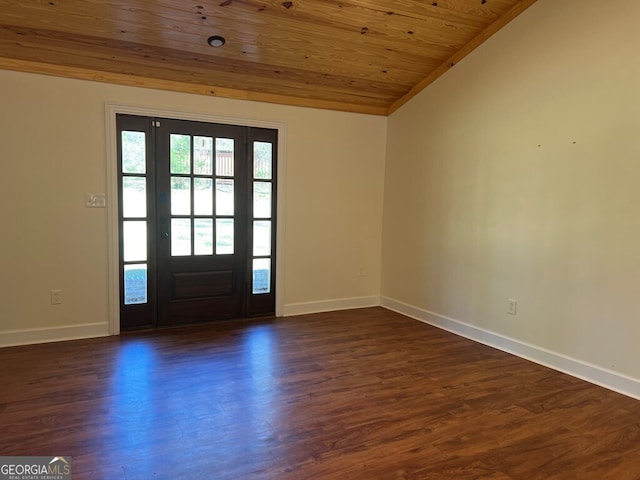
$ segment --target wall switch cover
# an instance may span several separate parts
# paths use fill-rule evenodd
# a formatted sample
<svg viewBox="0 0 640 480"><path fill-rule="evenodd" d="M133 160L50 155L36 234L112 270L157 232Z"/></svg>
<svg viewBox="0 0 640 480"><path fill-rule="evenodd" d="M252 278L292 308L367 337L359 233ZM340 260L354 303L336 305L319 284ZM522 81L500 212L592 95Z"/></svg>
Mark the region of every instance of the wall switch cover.
<svg viewBox="0 0 640 480"><path fill-rule="evenodd" d="M106 208L106 194L99 194L85 193L85 206L88 208Z"/></svg>

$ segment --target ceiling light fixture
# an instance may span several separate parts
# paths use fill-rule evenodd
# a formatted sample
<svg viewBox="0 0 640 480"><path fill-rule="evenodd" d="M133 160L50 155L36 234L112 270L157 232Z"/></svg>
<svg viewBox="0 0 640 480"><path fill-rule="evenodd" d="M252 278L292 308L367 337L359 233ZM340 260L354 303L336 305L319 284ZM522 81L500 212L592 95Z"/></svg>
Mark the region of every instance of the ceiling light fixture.
<svg viewBox="0 0 640 480"><path fill-rule="evenodd" d="M213 35L215 36L211 36L207 39L207 43L212 47L219 47L223 46L226 42L225 38L221 36L217 35Z"/></svg>

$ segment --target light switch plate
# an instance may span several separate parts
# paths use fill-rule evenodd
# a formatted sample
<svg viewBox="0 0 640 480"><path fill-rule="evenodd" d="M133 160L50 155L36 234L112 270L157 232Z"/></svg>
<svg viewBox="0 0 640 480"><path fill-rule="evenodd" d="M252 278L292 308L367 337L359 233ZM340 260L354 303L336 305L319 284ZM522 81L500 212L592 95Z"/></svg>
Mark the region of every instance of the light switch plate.
<svg viewBox="0 0 640 480"><path fill-rule="evenodd" d="M85 193L85 206L88 208L106 208L106 194L99 194Z"/></svg>

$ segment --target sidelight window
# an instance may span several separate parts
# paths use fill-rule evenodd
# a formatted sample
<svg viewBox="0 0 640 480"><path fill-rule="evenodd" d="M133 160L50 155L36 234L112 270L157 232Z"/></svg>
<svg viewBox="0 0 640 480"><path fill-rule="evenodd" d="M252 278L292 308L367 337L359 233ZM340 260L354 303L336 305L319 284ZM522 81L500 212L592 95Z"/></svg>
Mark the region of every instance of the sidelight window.
<svg viewBox="0 0 640 480"><path fill-rule="evenodd" d="M272 257L272 243L273 239L272 228L273 180L272 176L273 164L273 142L253 141L253 231L252 294L267 294L271 292L271 271L273 266Z"/></svg>
<svg viewBox="0 0 640 480"><path fill-rule="evenodd" d="M120 167L122 172L121 180L122 184L122 215L124 275L124 305L144 304L148 301L147 256L147 230L148 226L146 160L146 132L130 131L122 131L121 136L122 159Z"/></svg>

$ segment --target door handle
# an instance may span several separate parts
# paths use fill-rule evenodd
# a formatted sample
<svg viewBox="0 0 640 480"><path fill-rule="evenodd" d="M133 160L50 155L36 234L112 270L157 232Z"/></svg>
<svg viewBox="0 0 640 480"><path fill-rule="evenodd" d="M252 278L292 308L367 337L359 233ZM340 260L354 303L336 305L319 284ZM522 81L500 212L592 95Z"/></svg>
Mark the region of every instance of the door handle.
<svg viewBox="0 0 640 480"><path fill-rule="evenodd" d="M160 238L165 239L169 238L169 233L167 232L161 232L160 237Z"/></svg>

